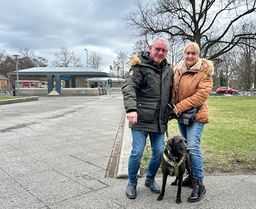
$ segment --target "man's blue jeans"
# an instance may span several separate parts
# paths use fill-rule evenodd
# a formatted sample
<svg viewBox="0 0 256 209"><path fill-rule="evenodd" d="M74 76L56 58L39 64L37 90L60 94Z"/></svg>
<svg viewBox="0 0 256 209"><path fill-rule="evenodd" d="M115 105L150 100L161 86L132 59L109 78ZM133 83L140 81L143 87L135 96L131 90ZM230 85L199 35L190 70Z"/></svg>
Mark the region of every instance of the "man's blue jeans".
<svg viewBox="0 0 256 209"><path fill-rule="evenodd" d="M128 183L133 185L137 185L137 174L140 167L141 160L144 150L146 143L147 136L149 135L150 141L151 141L151 145L152 155L148 165L146 173L147 177L145 177L149 180L154 180L156 174L158 170L161 163L161 157L163 152L165 133L158 133L142 131L132 129L133 142L132 143L132 150L129 158L128 167L128 176L129 178Z"/></svg>
<svg viewBox="0 0 256 209"><path fill-rule="evenodd" d="M203 159L202 154L200 148L200 143L201 137L203 130L205 124L203 123L195 122L190 125L185 125L178 123L180 132L183 137L187 139L188 145L190 149L190 159L191 163L192 177L195 179L202 180L204 179L203 174Z"/></svg>

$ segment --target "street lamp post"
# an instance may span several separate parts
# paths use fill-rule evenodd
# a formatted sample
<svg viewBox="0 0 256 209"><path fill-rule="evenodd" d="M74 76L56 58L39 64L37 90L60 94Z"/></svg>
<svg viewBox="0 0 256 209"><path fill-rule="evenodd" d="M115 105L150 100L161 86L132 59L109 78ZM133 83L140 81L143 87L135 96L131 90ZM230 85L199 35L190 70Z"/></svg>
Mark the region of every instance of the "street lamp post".
<svg viewBox="0 0 256 209"><path fill-rule="evenodd" d="M88 67L88 50L85 48L87 56L87 69Z"/></svg>
<svg viewBox="0 0 256 209"><path fill-rule="evenodd" d="M17 94L19 97L19 81L18 68L18 61L20 57L19 55L13 55L13 59L17 60L16 61L16 68L17 80L17 84L18 94Z"/></svg>

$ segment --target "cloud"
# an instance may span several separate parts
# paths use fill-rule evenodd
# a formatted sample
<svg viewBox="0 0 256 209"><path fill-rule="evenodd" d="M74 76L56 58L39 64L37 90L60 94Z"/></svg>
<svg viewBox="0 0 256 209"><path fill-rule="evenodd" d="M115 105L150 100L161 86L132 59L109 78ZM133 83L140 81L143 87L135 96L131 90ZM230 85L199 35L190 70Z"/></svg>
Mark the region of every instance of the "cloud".
<svg viewBox="0 0 256 209"><path fill-rule="evenodd" d="M124 18L129 12L135 9L135 5L133 1L108 0L99 0L95 1L83 0L24 0L22 1L10 0L8 1L1 1L0 5L1 9L0 18L0 35L1 39L0 48L6 50L7 53L18 53L20 48L27 47L35 51L36 55L44 57L50 61L54 59L54 53L59 52L61 47L65 47L69 50L74 52L77 56L81 58L82 63L86 64L85 48L87 48L89 53L94 52L103 57L102 64L104 68L108 67L112 63L116 56L116 52L121 51L125 51L131 53L135 39L131 36L132 31L127 28Z"/></svg>

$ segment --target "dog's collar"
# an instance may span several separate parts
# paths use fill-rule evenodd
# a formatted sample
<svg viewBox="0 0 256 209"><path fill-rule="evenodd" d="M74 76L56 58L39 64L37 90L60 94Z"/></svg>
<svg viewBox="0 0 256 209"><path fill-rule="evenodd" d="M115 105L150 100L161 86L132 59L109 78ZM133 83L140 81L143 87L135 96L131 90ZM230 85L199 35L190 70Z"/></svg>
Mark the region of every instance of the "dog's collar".
<svg viewBox="0 0 256 209"><path fill-rule="evenodd" d="M183 161L185 157L185 153L179 162L177 162L175 161L179 158L172 156L172 159L171 160L167 157L165 153L163 153L163 156L166 162L173 167L174 167L174 174L177 178L179 174L179 167Z"/></svg>

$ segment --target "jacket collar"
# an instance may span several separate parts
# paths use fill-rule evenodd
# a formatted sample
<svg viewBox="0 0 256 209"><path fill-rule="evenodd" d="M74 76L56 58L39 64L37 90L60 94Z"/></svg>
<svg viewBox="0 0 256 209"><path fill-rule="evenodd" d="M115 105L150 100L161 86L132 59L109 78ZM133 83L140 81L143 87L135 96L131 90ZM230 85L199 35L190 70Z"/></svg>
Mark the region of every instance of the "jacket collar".
<svg viewBox="0 0 256 209"><path fill-rule="evenodd" d="M133 55L130 61L130 65L133 66L138 64L151 66L152 68L152 66L156 68L157 68L153 61L152 61L150 57L150 53L147 51L143 51L145 52L141 52L138 54ZM170 64L168 59L166 58L162 61L161 65L161 69L162 68L169 65Z"/></svg>
<svg viewBox="0 0 256 209"><path fill-rule="evenodd" d="M184 73L188 71L191 72L198 73L200 70L200 68L202 64L202 60L199 58L195 64L188 69L186 64L185 61L181 62L178 66L178 69L179 67L182 71L182 73Z"/></svg>
<svg viewBox="0 0 256 209"><path fill-rule="evenodd" d="M174 69L174 73L177 70L181 71L181 74L185 72L191 72L198 73L201 69L206 70L207 70L207 72L208 76L212 76L214 73L214 67L212 61L204 59L199 58L196 64L191 67L188 71L185 63L185 61L183 61L177 65Z"/></svg>

